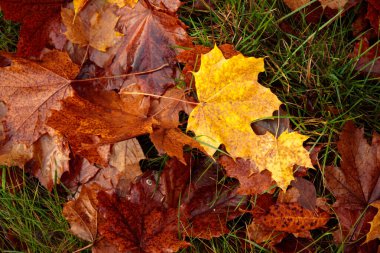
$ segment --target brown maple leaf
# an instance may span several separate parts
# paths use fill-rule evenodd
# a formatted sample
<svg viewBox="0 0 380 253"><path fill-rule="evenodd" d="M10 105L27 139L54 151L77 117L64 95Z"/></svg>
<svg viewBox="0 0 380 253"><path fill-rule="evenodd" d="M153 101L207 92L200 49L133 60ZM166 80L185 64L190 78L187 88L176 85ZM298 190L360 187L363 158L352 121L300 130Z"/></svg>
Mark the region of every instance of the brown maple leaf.
<svg viewBox="0 0 380 253"><path fill-rule="evenodd" d="M61 6L66 0L21 0L17 1L9 0L0 0L0 4L1 8L4 13L4 18L17 22L21 22L21 27L17 49L17 55L21 57L31 57L29 56L39 57L42 50L48 43L50 30L54 27L54 23L59 22L59 15L61 8Z"/></svg>
<svg viewBox="0 0 380 253"><path fill-rule="evenodd" d="M16 58L11 55L2 56L8 60L10 64L0 67L0 100L5 104L7 111L3 120L3 124L5 137L3 143L2 154L4 151L4 147L20 143L29 146L47 131L46 121L51 109L58 109L60 101L71 94L71 79L75 78L79 70L78 66L71 62L66 53L55 51L51 51L45 55L41 62L37 62ZM61 64L56 64L57 59Z"/></svg>
<svg viewBox="0 0 380 253"><path fill-rule="evenodd" d="M74 151L87 159L92 163L97 163L103 165L107 165L107 159L101 156L101 147L106 144L111 144L138 136L144 134L152 132L152 124L156 121L152 118L144 115L146 108L142 102L144 98L140 96L136 97L129 96L125 99L114 91L95 91L87 90L85 99L80 96L76 93L62 101L62 108L59 110L54 110L48 120L48 125L55 129L67 138Z"/></svg>
<svg viewBox="0 0 380 253"><path fill-rule="evenodd" d="M150 135L151 140L160 154L166 153L170 156L178 158L181 162L186 163L183 154L183 147L186 145L203 150L203 149L197 141L185 134L178 128L179 123L179 113L182 111L189 114L193 108L194 101L190 101L185 95L184 91L176 88L173 88L166 91L161 99L152 101L149 114L157 120L158 124Z"/></svg>
<svg viewBox="0 0 380 253"><path fill-rule="evenodd" d="M348 122L344 127L340 135L338 143L338 150L341 155L341 164L340 168L328 167L325 171L327 186L337 200L333 205L334 212L337 214L341 228L335 235L337 241L341 241L346 240L350 241L359 239L369 231L369 226L368 222L372 220L375 213L375 208L368 206L372 203L380 199L380 154L379 149L380 139L380 135L375 133L372 138L370 145L363 135L365 130L356 128L352 122Z"/></svg>
<svg viewBox="0 0 380 253"><path fill-rule="evenodd" d="M179 72L175 62L175 57L177 53L176 46L185 47L191 45L191 40L185 30L186 26L178 19L176 15L163 9L161 4L156 7L147 0L140 0L134 8L126 7L119 9L115 14L120 17L115 30L124 35L121 40L114 46L108 49L105 53L94 50L89 50L89 59L99 66L105 69L106 73L111 76L116 76L128 73L136 73L154 69L161 66L168 65L168 66L157 71L144 75L133 75L125 78L113 80L111 86L119 88L127 86L132 83L137 83L141 85L143 92L154 94L162 95L168 87L175 84L174 79L178 77ZM166 6L170 1L151 1L154 2L161 2Z"/></svg>
<svg viewBox="0 0 380 253"><path fill-rule="evenodd" d="M238 207L245 207L245 199L241 196L237 195L233 185L218 185L218 181L222 175L217 171L215 166L210 167L206 164L198 164L188 160L187 163L193 166L185 165L177 160L173 159L168 161L164 169L160 175L153 171L148 171L138 178L131 185L125 196L118 194L108 194L102 191L98 193L97 201L89 201L87 196L94 196L86 190L76 201L85 201L86 203L73 203L64 206L67 213L74 205L81 218L73 217L73 212L67 214L71 225L77 233L81 233L83 239L94 241L95 230L89 228L90 224L81 224L86 221L95 224L94 216L97 216L97 235L101 240L94 243L94 251L105 245L111 246L121 252L172 252L191 244L183 240L185 236L195 236L208 239L228 232L225 222L240 215ZM80 210L85 206L91 209L87 213ZM97 215L88 215L97 209ZM87 231L83 236L83 231Z"/></svg>

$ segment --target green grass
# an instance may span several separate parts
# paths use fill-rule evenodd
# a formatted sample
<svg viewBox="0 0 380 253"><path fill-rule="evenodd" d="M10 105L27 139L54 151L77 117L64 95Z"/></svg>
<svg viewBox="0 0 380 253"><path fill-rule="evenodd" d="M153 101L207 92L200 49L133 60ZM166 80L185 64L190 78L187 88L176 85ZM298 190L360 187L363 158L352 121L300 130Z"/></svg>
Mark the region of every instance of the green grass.
<svg viewBox="0 0 380 253"><path fill-rule="evenodd" d="M1 252L72 252L86 245L69 232L69 226L62 214L62 205L66 202L66 198L60 196L55 188L51 193L39 184L37 180L28 178L24 175L24 184L15 191L14 182L6 182L3 180L2 188L0 190L0 246ZM17 168L2 168L3 179L5 179L5 174L10 172L10 170L21 170Z"/></svg>
<svg viewBox="0 0 380 253"><path fill-rule="evenodd" d="M196 9L191 2L183 6L179 12L181 20L189 26L188 31L195 43L208 46L230 43L246 56L265 57L266 72L259 75L260 83L272 90L284 104L283 108L288 114L294 129L311 137L306 143L311 146L322 145L323 149L319 158L321 168L317 171L310 171L309 179L315 183L318 195L332 200L324 185L323 176L324 166L337 164L340 160L335 145L339 132L346 121L353 120L358 124L365 127L368 134L372 131L380 132L380 85L379 80L355 71L356 58L350 57L357 39L352 35L351 26L355 16L355 10L348 11L343 17L338 14L328 21L324 20L314 25L307 23L303 16L295 18L296 12L291 13L280 0L230 0L220 1L214 0L211 7ZM85 246L68 232L68 226L61 214L64 201L56 192L48 193L33 180L28 180L27 187L15 194L4 188L0 191L1 200L0 205L1 247L12 250L20 249L14 242L7 240L7 234L10 229L21 245L31 252L60 252L71 251ZM180 252L268 252L268 247L258 245L239 233L244 226L244 221L231 222L231 233L209 241L192 238L193 246ZM334 246L331 233L338 226L330 226L328 230L313 232L313 242L305 247L315 247L318 252L336 252L340 245ZM4 20L0 17L0 50L13 51L16 44L18 27ZM161 159L146 162L146 166L162 166ZM294 30L291 34L279 27L285 23ZM245 244L251 247L240 248Z"/></svg>

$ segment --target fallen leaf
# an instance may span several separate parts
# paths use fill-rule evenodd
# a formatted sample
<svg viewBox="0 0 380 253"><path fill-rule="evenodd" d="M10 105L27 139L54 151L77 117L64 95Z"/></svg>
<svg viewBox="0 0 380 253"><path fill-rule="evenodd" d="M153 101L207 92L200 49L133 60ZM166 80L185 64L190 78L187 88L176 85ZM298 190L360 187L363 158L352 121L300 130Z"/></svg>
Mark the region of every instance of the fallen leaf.
<svg viewBox="0 0 380 253"><path fill-rule="evenodd" d="M97 163L106 166L108 161L107 161L99 155L99 149L102 145L109 144L125 140L144 134L152 132L152 125L155 121L153 118L142 115L140 110L145 110L144 107L132 106L142 101L140 97L135 98L131 97L132 103L125 102L115 91L99 91L94 93L94 97L92 101L84 99L76 94L62 101L61 110L54 110L48 120L48 125L56 130L66 137L74 151L87 159L92 163ZM89 97L91 92L87 92Z"/></svg>
<svg viewBox="0 0 380 253"><path fill-rule="evenodd" d="M248 195L261 194L265 192L270 190L275 184L272 179L270 172L266 170L261 172L252 170L252 167L256 167L250 163L252 162L237 158L235 162L231 157L224 155L217 160L225 169L228 176L236 178L239 180L240 185L237 192L243 195Z"/></svg>
<svg viewBox="0 0 380 253"><path fill-rule="evenodd" d="M186 163L183 154L183 146L188 145L193 148L203 149L196 140L185 134L178 128L179 123L179 113L182 111L188 114L190 113L194 106L189 103L194 102L187 98L182 90L172 88L165 92L161 99L152 101L149 114L156 119L159 125L156 127L150 135L151 140L160 154L166 153L170 156L178 158L181 162Z"/></svg>
<svg viewBox="0 0 380 253"><path fill-rule="evenodd" d="M17 58L11 55L6 56L11 62L10 66L0 67L0 100L4 102L7 108L7 112L3 122L4 131L6 136L6 141L14 144L19 143L30 145L34 142L47 131L45 123L49 114L51 109L58 109L60 101L71 94L72 90L70 84L72 79L74 79L79 71L79 67L70 61L67 54L57 51L53 51L46 54L41 62L35 62L23 59ZM56 64L57 60L60 64Z"/></svg>
<svg viewBox="0 0 380 253"><path fill-rule="evenodd" d="M364 130L356 128L352 122L348 122L344 127L340 135L338 143L338 150L341 155L341 168L329 167L325 169L325 175L328 188L337 200L333 205L334 211L338 217L341 228L341 231L337 231L343 235L335 238L339 241L344 240L357 240L366 234L369 229L367 222L372 220L375 212L373 207L367 208L369 205L380 199L380 182L379 149L380 137L376 132L373 136L371 145L364 137Z"/></svg>
<svg viewBox="0 0 380 253"><path fill-rule="evenodd" d="M94 184L89 187L85 186L82 189L78 199L67 202L64 206L63 211L63 215L70 225L70 231L77 236L82 239L87 241L94 242L97 237L98 222L97 211L98 201L96 197L97 192L101 189L98 185Z"/></svg>
<svg viewBox="0 0 380 253"><path fill-rule="evenodd" d="M216 46L211 52L202 56L202 63L199 71L194 73L199 104L194 108L189 117L187 129L195 132L199 141L210 156L215 153L220 144L224 144L227 150L234 158L238 157L251 160L257 167L259 171L267 169L272 173L272 177L284 191L293 178L293 165L312 167L308 152L303 148L302 143L309 137L293 132L285 131L278 137L268 133L259 136L254 133L250 125L251 122L267 117L271 117L273 112L279 109L281 103L269 89L262 86L257 82L258 73L264 70L264 60L251 57L247 58L240 54L227 60Z"/></svg>
<svg viewBox="0 0 380 253"><path fill-rule="evenodd" d="M49 34L52 24L59 19L59 13L64 0L22 0L18 1L6 0L1 0L0 5L5 18L16 22L20 22L21 26L18 44L17 47L17 56L22 57L39 57L42 50L48 43L49 39Z"/></svg>
<svg viewBox="0 0 380 253"><path fill-rule="evenodd" d="M377 238L380 239L380 200L378 200L374 202L370 205L378 209L376 216L373 219L371 223L371 227L369 232L367 234L365 243L366 243Z"/></svg>
<svg viewBox="0 0 380 253"><path fill-rule="evenodd" d="M370 74L371 76L380 77L380 58L379 60L380 54L379 55L378 51L380 48L377 44L371 48L368 39L365 38L355 44L353 56L358 57L358 60L355 66L355 69L360 72Z"/></svg>
<svg viewBox="0 0 380 253"><path fill-rule="evenodd" d="M65 141L61 135L52 132L54 131L48 131L51 133L41 136L34 144L34 154L33 161L28 163L33 165L29 168L31 172L40 182L44 186L50 191L56 183L59 184L61 176L64 172L69 171L69 156L70 152L67 141Z"/></svg>
<svg viewBox="0 0 380 253"><path fill-rule="evenodd" d="M277 201L277 203L297 203L304 208L311 210L315 210L315 209L317 205L317 198L315 186L314 187L313 183L305 179L299 177L292 181L291 185L292 187L285 192L280 192Z"/></svg>
<svg viewBox="0 0 380 253"><path fill-rule="evenodd" d="M75 15L75 11L64 7L61 12L62 20L67 30L65 34L68 39L73 43L79 44L81 46L89 45L98 50L104 52L110 47L116 44L122 35L114 30L119 18L115 13L114 9L106 5L102 6L105 3L98 1L90 3L98 7L95 12L92 7L88 12L83 11L77 16Z"/></svg>
<svg viewBox="0 0 380 253"><path fill-rule="evenodd" d="M125 198L117 195L108 195L103 192L98 193L99 207L99 234L116 247L120 252L131 251L158 252L170 252L191 245L182 239L186 236L193 236L210 239L211 237L218 236L228 232L225 223L241 214L237 209L238 206L244 207L244 197L236 195L235 190L230 190L230 186L220 186L216 188L218 173L214 170L217 168L199 164L193 164L192 169L177 160L173 159L168 161L160 176L154 171L146 172L133 183ZM189 160L186 164L192 164Z"/></svg>
<svg viewBox="0 0 380 253"><path fill-rule="evenodd" d="M329 221L330 215L327 213L318 209L313 211L305 208L296 203L280 203L282 204L277 204L270 207L269 213L261 217L255 218L255 222L273 230L286 232L291 233L298 233L307 231L322 227Z"/></svg>
<svg viewBox="0 0 380 253"><path fill-rule="evenodd" d="M168 66L156 71L142 75L132 75L122 78L111 80L114 87L123 88L133 83L137 83L142 86L142 91L146 93L153 94L162 95L168 87L175 85L174 79L178 77L179 71L175 61L178 47L185 47L191 45L191 40L185 30L186 26L179 20L175 14L171 14L165 11L154 8L147 0L140 0L134 8L126 7L118 10L116 14L120 18L115 29L124 35L121 41L111 48L105 53L94 51L89 51L89 59L100 67L104 68L107 73L112 76L117 76L125 74L130 74L152 70L167 64Z"/></svg>
<svg viewBox="0 0 380 253"><path fill-rule="evenodd" d="M176 57L178 61L185 64L184 68L182 69L182 73L185 77L184 80L188 87L193 88L192 82L193 78L192 72L198 71L201 63L201 54L205 54L211 51L212 48L200 45L195 45L189 50L185 50L179 53ZM223 54L226 59L228 59L234 56L239 54L239 52L235 50L233 45L228 44L224 44L219 47Z"/></svg>

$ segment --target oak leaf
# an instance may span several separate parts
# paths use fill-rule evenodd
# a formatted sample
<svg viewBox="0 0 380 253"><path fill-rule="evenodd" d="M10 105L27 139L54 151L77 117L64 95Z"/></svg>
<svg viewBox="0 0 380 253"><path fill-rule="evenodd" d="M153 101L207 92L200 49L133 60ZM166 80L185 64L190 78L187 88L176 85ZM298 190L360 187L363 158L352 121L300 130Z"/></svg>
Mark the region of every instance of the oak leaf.
<svg viewBox="0 0 380 253"><path fill-rule="evenodd" d="M18 1L6 0L0 0L0 5L6 19L21 23L21 27L17 49L17 56L22 57L39 57L42 50L48 43L49 39L49 33L52 28L52 26L55 22L59 22L59 14L64 0L22 0Z"/></svg>
<svg viewBox="0 0 380 253"><path fill-rule="evenodd" d="M23 59L17 58L11 55L5 56L10 62L9 66L0 67L0 100L4 103L7 108L7 112L3 121L4 130L6 137L5 142L14 143L23 143L29 146L47 131L46 121L51 109L59 109L59 102L66 97L70 95L72 91L71 85L71 79L74 79L79 71L79 67L73 63L71 61L66 53L55 51L51 51L45 55L41 62L35 62ZM56 64L57 59L61 64Z"/></svg>
<svg viewBox="0 0 380 253"><path fill-rule="evenodd" d="M341 155L341 164L340 168L328 167L325 170L325 175L328 188L337 200L333 205L334 211L338 217L341 228L334 236L337 241L343 241L346 237L356 241L368 232L369 228L368 222L372 220L375 213L375 208L370 205L376 201L380 200L380 154L379 149L380 139L380 135L376 133L373 135L371 145L364 137L364 130L356 128L352 122L347 122L340 135L338 143L338 150Z"/></svg>
<svg viewBox="0 0 380 253"><path fill-rule="evenodd" d="M258 73L264 71L264 64L263 59L257 59L253 57L246 58L241 54L226 60L220 50L216 46L213 50L202 56L200 70L194 74L199 104L194 108L189 117L187 129L194 131L203 147L210 156L214 154L220 144L224 144L227 150L232 156L251 160L260 171L267 169L272 172L272 177L282 189L286 189L293 178L293 165L297 164L308 167L312 167L308 152L303 148L302 143L309 137L293 132L284 131L278 138L272 134L256 135L251 128L250 122L267 117L271 117L273 112L279 109L281 103L269 89L262 86L257 82Z"/></svg>

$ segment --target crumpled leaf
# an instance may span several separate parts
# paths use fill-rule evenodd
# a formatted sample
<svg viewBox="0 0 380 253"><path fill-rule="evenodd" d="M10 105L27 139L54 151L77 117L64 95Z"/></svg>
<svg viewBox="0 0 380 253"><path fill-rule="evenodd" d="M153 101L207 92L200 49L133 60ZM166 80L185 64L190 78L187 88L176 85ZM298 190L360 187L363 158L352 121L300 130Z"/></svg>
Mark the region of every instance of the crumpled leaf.
<svg viewBox="0 0 380 253"><path fill-rule="evenodd" d="M96 197L97 192L102 188L98 185L94 184L88 187L84 185L78 198L78 199L67 202L64 206L63 211L63 215L69 223L71 232L80 238L87 241L94 242L97 236L98 223L97 219L97 211L98 201Z"/></svg>
<svg viewBox="0 0 380 253"><path fill-rule="evenodd" d="M47 131L45 123L49 114L49 110L59 108L59 101L70 95L71 91L70 80L75 78L80 68L71 61L66 53L55 51L51 51L45 55L41 62L35 62L19 58L15 58L11 55L6 56L11 62L10 66L0 67L0 100L4 102L7 108L7 112L3 121L4 132L6 136L5 141L13 144L20 143L30 145L34 142ZM59 60L60 64L55 63Z"/></svg>
<svg viewBox="0 0 380 253"><path fill-rule="evenodd" d="M352 122L347 122L340 135L338 143L338 149L342 159L340 168L329 167L325 169L325 173L327 186L337 200L333 205L334 211L338 217L341 228L334 236L337 241L343 241L346 237L355 240L365 235L369 229L367 222L372 220L375 213L375 208L367 206L380 199L380 165L379 167L380 157L379 147L380 139L380 135L376 133L373 135L371 145L364 137L364 130L356 128ZM363 214L366 209L367 211Z"/></svg>
<svg viewBox="0 0 380 253"><path fill-rule="evenodd" d="M378 209L377 213L373 219L371 223L371 227L369 232L367 234L365 243L366 243L377 238L380 239L380 200L374 202L370 205Z"/></svg>
<svg viewBox="0 0 380 253"><path fill-rule="evenodd" d="M251 128L250 123L265 117L271 117L273 112L279 109L281 103L269 89L262 86L257 82L258 73L264 70L264 60L251 57L247 58L240 54L227 60L216 46L211 52L202 56L202 63L199 71L194 73L199 103L191 113L189 117L187 129L195 132L199 141L210 156L214 154L220 144L224 144L227 150L234 158L239 157L246 159L250 159L259 171L267 169L272 172L272 177L277 183L280 188L285 190L293 178L293 165L299 165L307 167L312 167L308 152L303 148L302 143L309 137L293 132L284 131L278 138L272 134L256 135Z"/></svg>
<svg viewBox="0 0 380 253"><path fill-rule="evenodd" d="M74 151L87 159L92 163L97 163L106 166L108 161L100 156L101 150L98 149L103 145L110 144L129 139L144 134L152 132L152 124L156 121L152 118L144 115L145 106L133 106L142 102L144 98L131 96L128 98L131 102L125 100L115 92L111 91L99 91L94 93L92 100L88 100L81 97L76 94L62 101L62 106L61 110L54 110L48 120L48 125L56 130L66 137ZM87 94L90 99L91 96L89 90Z"/></svg>
<svg viewBox="0 0 380 253"><path fill-rule="evenodd" d="M61 176L64 172L69 171L69 156L70 152L67 141L64 140L62 136L52 131L48 131L51 132L42 136L34 144L34 154L33 161L29 162L29 168L34 176L39 180L41 184L51 191L56 182L59 185Z"/></svg>
<svg viewBox="0 0 380 253"><path fill-rule="evenodd" d="M203 149L196 140L185 134L178 128L179 123L179 113L182 111L189 114L194 106L186 102L192 102L185 95L183 91L175 88L167 90L161 99L152 101L149 114L157 120L159 124L150 135L151 140L160 154L166 153L170 156L178 158L181 162L186 163L183 154L183 147L186 145L203 150Z"/></svg>
<svg viewBox="0 0 380 253"><path fill-rule="evenodd" d="M130 251L135 252L174 252L191 244L183 240L185 236L194 236L208 239L228 232L225 222L240 215L238 207L245 208L245 199L241 196L237 195L233 185L221 185L217 183L222 176L216 171L217 167L206 164L199 164L194 161L188 161L187 164L192 164L192 168L172 158L168 162L160 175L153 171L146 172L133 183L124 197L115 193L111 195L100 191L97 198L98 222L98 237L102 238L99 244L112 245L120 252ZM93 251L98 248L98 241L95 241ZM83 219L83 220L91 223L92 219Z"/></svg>
<svg viewBox="0 0 380 253"><path fill-rule="evenodd" d="M91 4L99 7L95 10L92 8L86 8L90 10L86 12L82 12L77 16L75 16L75 9L63 8L61 12L62 20L67 30L65 34L68 39L73 43L83 46L89 45L94 48L100 51L105 52L109 47L113 46L122 35L114 30L119 18L115 13L115 10L109 6L105 5L103 6L104 2L98 1L93 1Z"/></svg>
<svg viewBox="0 0 380 253"><path fill-rule="evenodd" d="M0 5L6 19L22 23L17 48L17 56L22 57L39 57L42 50L47 44L49 40L49 33L52 28L52 23L59 21L59 13L64 0L20 0L16 1L6 0L0 0Z"/></svg>
<svg viewBox="0 0 380 253"><path fill-rule="evenodd" d="M127 6L121 9L117 10L116 15L121 16L115 29L124 35L121 41L104 53L96 51L89 51L89 59L97 65L105 69L106 73L111 76L117 76L125 74L148 71L162 66L168 63L168 66L156 71L142 75L133 75L122 78L111 80L110 86L118 88L124 88L133 83L137 83L142 86L142 91L146 93L161 95L165 92L167 88L175 84L174 79L178 77L179 71L175 61L178 46L183 47L191 46L191 40L185 30L185 26L177 17L174 13L169 13L165 10L157 8L146 0L140 0L133 9Z"/></svg>

